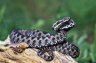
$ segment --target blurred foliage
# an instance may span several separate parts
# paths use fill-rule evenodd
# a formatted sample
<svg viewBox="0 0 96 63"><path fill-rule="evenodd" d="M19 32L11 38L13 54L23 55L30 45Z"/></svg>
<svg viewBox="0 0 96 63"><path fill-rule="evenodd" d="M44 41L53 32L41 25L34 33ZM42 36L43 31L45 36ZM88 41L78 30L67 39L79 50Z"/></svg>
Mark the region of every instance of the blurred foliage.
<svg viewBox="0 0 96 63"><path fill-rule="evenodd" d="M61 18L65 16L69 16L73 18L76 23L76 24L75 28L68 32L68 37L69 41L73 41L80 49L81 54L80 55L78 59L77 57L77 61L79 61L79 63L96 63L96 46L96 0L0 0L0 40L4 40L8 35L12 29L16 28L27 29L38 29L52 33L54 33L54 32L51 27L54 22L56 22L56 20Z"/></svg>

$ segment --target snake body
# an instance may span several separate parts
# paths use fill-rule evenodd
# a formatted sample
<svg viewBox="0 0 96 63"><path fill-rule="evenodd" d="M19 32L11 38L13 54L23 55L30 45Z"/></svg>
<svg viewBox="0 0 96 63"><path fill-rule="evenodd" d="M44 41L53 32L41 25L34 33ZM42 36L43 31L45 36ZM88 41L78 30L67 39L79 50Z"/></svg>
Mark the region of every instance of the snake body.
<svg viewBox="0 0 96 63"><path fill-rule="evenodd" d="M70 43L67 41L63 41L62 43L51 46L47 47L39 48L39 52L37 54L44 59L48 61L52 60L54 57L54 55L52 51L57 51L63 54L69 55L73 58L77 58L79 56L80 52L79 48L74 44ZM49 56L45 54L46 51L49 55Z"/></svg>
<svg viewBox="0 0 96 63"><path fill-rule="evenodd" d="M66 39L65 34L61 32L54 35L49 33L38 30L25 30L19 29L15 29L11 32L10 36L12 45L13 44L17 44L23 42L27 42L25 43L29 44L29 46L33 48L33 47L37 48L47 46L54 45L60 43L64 40Z"/></svg>
<svg viewBox="0 0 96 63"><path fill-rule="evenodd" d="M66 32L67 32L72 28L74 27L74 23L72 19L70 17L66 17L62 19L61 19L55 23L54 23L52 27L54 31L55 29L56 33L57 34L51 34L43 31L37 30L29 30L19 29L15 29L11 32L10 37L11 44L18 44L24 42L28 44L30 48L34 48L38 49L37 55L41 57L47 61L51 61L54 57L53 51L57 51L62 53L65 54L69 55L74 58L78 57L80 52L79 53L79 48L75 45L71 43L69 43L66 39ZM48 54L45 53L47 52Z"/></svg>

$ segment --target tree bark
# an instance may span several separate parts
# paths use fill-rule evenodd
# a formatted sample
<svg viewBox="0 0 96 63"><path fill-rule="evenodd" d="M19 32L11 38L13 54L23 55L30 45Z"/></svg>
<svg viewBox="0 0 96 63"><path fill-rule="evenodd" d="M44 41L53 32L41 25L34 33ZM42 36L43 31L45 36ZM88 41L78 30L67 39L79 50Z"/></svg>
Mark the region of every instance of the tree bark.
<svg viewBox="0 0 96 63"><path fill-rule="evenodd" d="M4 41L0 41L1 45L0 43L0 63L77 63L74 59L67 55L65 55L55 51L54 54L55 57L54 58L52 61L46 61L38 56L36 51L37 50L32 48L31 50L31 48L27 49L21 53L18 53L12 50L14 49L10 48L10 45L6 46L8 45L4 45L10 43L9 37Z"/></svg>

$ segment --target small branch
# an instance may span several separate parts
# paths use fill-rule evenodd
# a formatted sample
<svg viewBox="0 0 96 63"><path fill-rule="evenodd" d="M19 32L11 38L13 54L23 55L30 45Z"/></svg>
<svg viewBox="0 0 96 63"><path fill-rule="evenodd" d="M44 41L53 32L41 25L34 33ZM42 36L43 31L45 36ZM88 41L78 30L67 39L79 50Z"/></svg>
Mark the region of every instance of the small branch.
<svg viewBox="0 0 96 63"><path fill-rule="evenodd" d="M78 63L76 61L69 56L62 54L58 52L54 52L55 57L54 60L50 61L49 62L44 60L38 56L37 55L36 49L32 49L30 48L25 50L24 52L20 53L16 53L16 52L12 50L12 47L11 49L9 44L9 46L6 45L5 47L5 44L10 42L9 39L8 37L5 41L1 41L4 43L0 45L0 63Z"/></svg>

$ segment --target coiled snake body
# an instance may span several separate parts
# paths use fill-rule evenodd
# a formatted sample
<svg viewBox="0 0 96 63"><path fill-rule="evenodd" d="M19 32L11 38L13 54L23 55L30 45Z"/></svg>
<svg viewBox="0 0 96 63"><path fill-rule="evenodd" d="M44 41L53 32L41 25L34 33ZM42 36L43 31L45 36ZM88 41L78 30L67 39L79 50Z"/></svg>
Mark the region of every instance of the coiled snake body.
<svg viewBox="0 0 96 63"><path fill-rule="evenodd" d="M27 46L30 48L34 48L38 49L37 55L41 57L47 61L51 61L54 57L53 51L57 51L63 53L63 54L67 54L74 58L78 57L79 55L79 49L76 45L69 43L66 39L66 32L68 32L74 25L74 24L73 20L69 17L66 17L62 19L53 24L52 28L57 32L57 34L53 34L55 35L49 33L38 30L27 30L19 29L15 29L11 32L10 37L11 44L18 44L23 42L29 45ZM47 52L48 54L45 53Z"/></svg>

